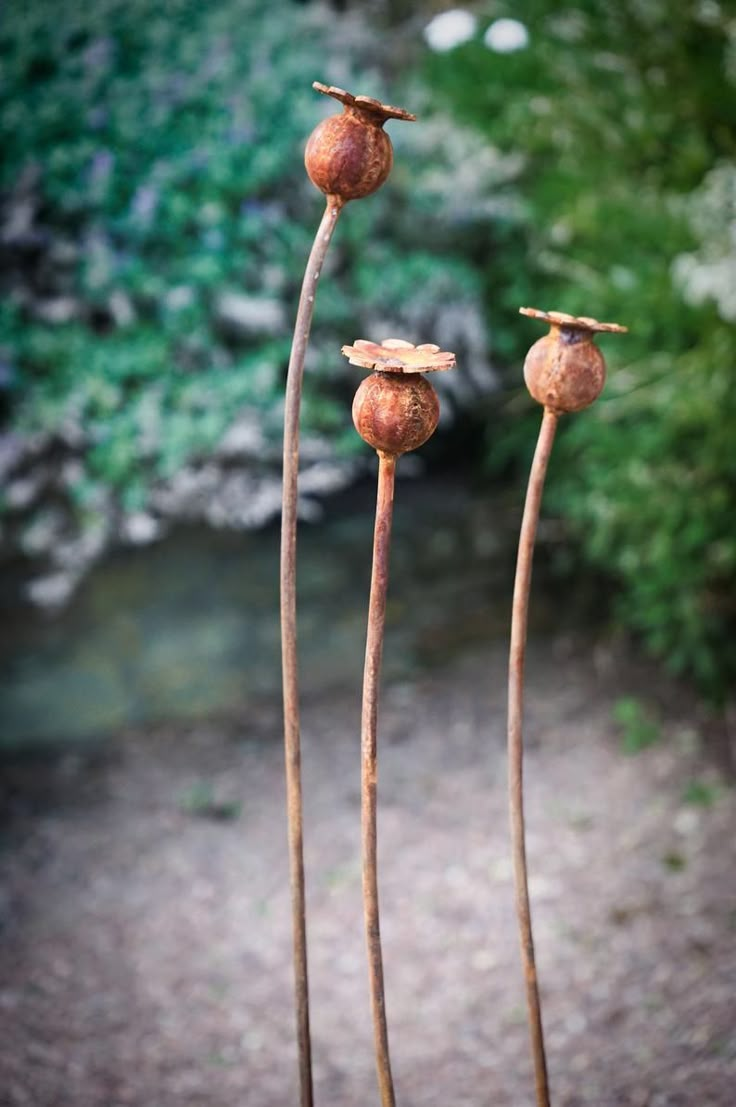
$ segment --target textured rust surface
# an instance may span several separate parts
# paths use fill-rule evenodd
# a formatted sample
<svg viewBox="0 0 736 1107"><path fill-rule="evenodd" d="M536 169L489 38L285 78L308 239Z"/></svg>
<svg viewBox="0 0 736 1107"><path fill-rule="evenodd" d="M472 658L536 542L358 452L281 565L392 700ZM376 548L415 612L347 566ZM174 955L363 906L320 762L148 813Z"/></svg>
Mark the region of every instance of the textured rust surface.
<svg viewBox="0 0 736 1107"><path fill-rule="evenodd" d="M362 700L361 733L361 800L363 900L376 1063L381 1107L396 1107L391 1073L379 917L377 839L377 733L380 672L383 646L396 463L399 455L423 444L432 434L439 420L439 403L435 391L421 373L432 368L445 368L448 358L454 364L454 356L429 343L418 347L399 339L390 339L380 345L362 340L342 348L345 356L356 355L356 363L371 368L388 360L410 359L413 367L405 376L402 369L392 365L392 372L375 372L358 387L353 406L353 420L360 435L379 452L379 472Z"/></svg>
<svg viewBox="0 0 736 1107"><path fill-rule="evenodd" d="M604 357L594 342L594 334L599 332L622 333L627 329L615 323L601 323L590 317L574 317L561 312L546 312L531 308L520 308L521 313L550 323L550 332L534 344L527 354L524 366L524 377L529 392L537 402L558 413L573 413L589 406L598 398L604 386L606 373Z"/></svg>
<svg viewBox="0 0 736 1107"><path fill-rule="evenodd" d="M368 340L358 339L351 345L342 346L342 352L349 360L350 364L369 369L376 369L384 372L403 373L407 374L449 370L455 366L455 353L441 350L436 344L423 344L416 346L404 340L389 338L379 344Z"/></svg>
<svg viewBox="0 0 736 1107"><path fill-rule="evenodd" d="M583 409L595 401L604 387L606 373L603 355L595 345L589 333L581 330L569 330L553 327L549 334L538 340L529 350L524 365L524 378L528 389L533 398L542 405L560 413L572 413Z"/></svg>
<svg viewBox="0 0 736 1107"><path fill-rule="evenodd" d="M523 795L523 688L529 600L534 546L545 477L559 416L546 407L530 475L521 527L513 596L509 664L508 707L508 777L510 822L517 916L534 1066L537 1107L549 1107L550 1099L541 1010L534 949L526 858Z"/></svg>
<svg viewBox="0 0 736 1107"><path fill-rule="evenodd" d="M362 438L380 452L396 456L419 447L434 433L439 419L439 400L429 381L418 375L405 376L394 373L378 372L364 379L356 392L352 410L354 425Z"/></svg>
<svg viewBox="0 0 736 1107"><path fill-rule="evenodd" d="M287 375L284 414L282 518L280 568L282 671L289 861L290 867L295 995L301 1107L313 1107L307 952L305 882L303 851L303 818L297 641L296 582L299 429L305 355L310 332L318 281L339 213L346 200L369 194L383 182L392 165L391 143L381 129L386 118L413 119L412 114L366 97L355 97L341 89L314 83L316 89L343 102L344 115L318 126L308 143L307 161L327 195L327 206L312 246L302 285Z"/></svg>
<svg viewBox="0 0 736 1107"><path fill-rule="evenodd" d="M545 478L560 414L581 410L597 398L605 383L605 363L593 340L596 332L622 333L627 329L612 323L601 323L591 317L575 317L559 312L546 312L531 308L520 308L521 313L550 323L550 332L532 347L525 360L524 375L529 392L545 408L530 475L520 533L512 610L509 663L508 708L508 790L517 917L525 984L538 1107L549 1107L550 1097L533 938L526 855L523 795L523 709L525 656L533 555Z"/></svg>
<svg viewBox="0 0 736 1107"><path fill-rule="evenodd" d="M299 427L304 361L311 326L317 283L342 205L342 201L329 199L312 247L305 271L295 326L287 377L284 412L282 515L280 562L280 602L285 766L286 778L289 862L290 868L296 1015L301 1107L313 1107L313 1092L309 1007L303 840L300 727L298 683L296 589L296 544L299 450Z"/></svg>
<svg viewBox="0 0 736 1107"><path fill-rule="evenodd" d="M374 98L363 95L356 96L337 86L329 86L314 80L312 87L323 94L338 100L347 107L354 107L368 114L374 115L382 123L389 119L397 119L405 121L416 121L416 116L410 112L402 108L384 103Z"/></svg>
<svg viewBox="0 0 736 1107"><path fill-rule="evenodd" d="M361 725L361 803L362 881L370 995L375 1047L377 1076L382 1107L396 1107L391 1070L380 930L378 879L377 816L377 726L380 674L383 647L395 478L396 457L380 455L372 566L363 685Z"/></svg>
<svg viewBox="0 0 736 1107"><path fill-rule="evenodd" d="M361 198L375 191L384 183L390 172L394 160L390 138L379 124L372 122L372 116L362 118L347 111L341 115L331 116L318 125L308 141L305 154L305 163L310 179L324 194L340 196L344 200Z"/></svg>
<svg viewBox="0 0 736 1107"><path fill-rule="evenodd" d="M548 322L552 325L563 326L568 328L584 330L593 333L599 332L616 333L626 333L628 328L619 324L608 322L601 322L592 317L580 316L576 317L564 312L556 311L549 311L528 307L521 307L518 313Z"/></svg>
<svg viewBox="0 0 736 1107"><path fill-rule="evenodd" d="M383 129L385 121L392 118L410 121L416 119L411 113L365 96L355 96L339 88L314 82L315 89L340 101L345 106L342 114L331 116L319 124L309 138L305 153L305 164L310 179L325 195L338 197L346 201L370 195L384 183L390 172L393 161L393 153L390 139Z"/></svg>

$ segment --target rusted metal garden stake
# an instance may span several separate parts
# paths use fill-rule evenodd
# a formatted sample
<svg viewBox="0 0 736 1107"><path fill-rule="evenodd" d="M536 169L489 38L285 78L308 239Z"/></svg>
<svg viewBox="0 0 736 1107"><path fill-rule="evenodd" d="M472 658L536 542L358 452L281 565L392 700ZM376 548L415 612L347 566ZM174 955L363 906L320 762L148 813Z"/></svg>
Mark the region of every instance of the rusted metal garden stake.
<svg viewBox="0 0 736 1107"><path fill-rule="evenodd" d="M326 208L311 250L302 285L287 376L284 417L282 515L280 572L282 671L288 831L291 889L296 1012L301 1107L313 1107L307 959L300 737L298 687L296 609L296 537L297 523L300 409L305 355L311 326L318 279L339 214L346 201L372 194L386 179L392 166L392 146L382 126L390 118L413 120L412 114L365 96L354 97L344 90L314 82L313 88L342 102L343 114L329 117L317 126L306 145L305 162L310 179L326 195Z"/></svg>
<svg viewBox="0 0 736 1107"><path fill-rule="evenodd" d="M585 317L575 317L559 312L545 312L530 308L520 308L521 313L551 323L550 331L529 350L524 367L525 382L530 393L545 408L530 475L521 527L513 598L509 668L508 742L508 786L516 905L527 1000L538 1107L550 1107L550 1098L539 993L535 961L527 872L523 799L523 748L522 727L525 651L533 553L544 483L559 416L581 410L595 401L605 384L604 358L592 339L595 332L626 332L625 327Z"/></svg>
<svg viewBox="0 0 736 1107"><path fill-rule="evenodd" d="M377 500L364 674L361 728L361 802L363 899L377 1072L382 1107L396 1107L390 1062L380 932L377 869L377 721L380 673L383 644L396 462L399 456L422 445L435 431L439 417L439 401L433 388L421 374L431 371L451 369L455 363L455 355L430 344L416 346L398 339L387 339L380 345L362 340L342 349L352 364L376 371L361 383L353 403L353 421L361 437L378 451L379 463Z"/></svg>

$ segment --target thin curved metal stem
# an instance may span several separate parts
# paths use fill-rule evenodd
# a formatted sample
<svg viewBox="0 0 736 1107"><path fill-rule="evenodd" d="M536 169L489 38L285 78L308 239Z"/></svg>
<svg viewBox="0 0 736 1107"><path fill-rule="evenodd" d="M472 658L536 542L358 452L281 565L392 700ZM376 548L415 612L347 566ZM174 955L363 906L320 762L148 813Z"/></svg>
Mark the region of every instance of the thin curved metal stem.
<svg viewBox="0 0 736 1107"><path fill-rule="evenodd" d="M535 1075L537 1107L549 1107L550 1100L541 1011L534 951L526 856L523 798L523 742L522 731L525 652L533 554L545 477L555 435L558 418L557 413L545 408L530 474L520 534L513 599L509 666L508 711L508 782L513 864L516 895L516 903Z"/></svg>
<svg viewBox="0 0 736 1107"><path fill-rule="evenodd" d="M365 926L369 969L369 981L378 1081L382 1107L396 1107L390 1063L380 931L377 867L377 721L380 673L382 656L389 566L389 556L393 506L396 457L379 453L378 486L363 687L361 731L361 788L362 878Z"/></svg>
<svg viewBox="0 0 736 1107"><path fill-rule="evenodd" d="M318 279L343 201L336 197L329 198L309 256L301 291L287 376L284 416L282 515L280 573L282 672L289 859L291 888L296 1015L301 1107L313 1107L313 1098L307 957L300 736L298 685L296 599L297 488L299 460L299 428L304 361L311 326Z"/></svg>

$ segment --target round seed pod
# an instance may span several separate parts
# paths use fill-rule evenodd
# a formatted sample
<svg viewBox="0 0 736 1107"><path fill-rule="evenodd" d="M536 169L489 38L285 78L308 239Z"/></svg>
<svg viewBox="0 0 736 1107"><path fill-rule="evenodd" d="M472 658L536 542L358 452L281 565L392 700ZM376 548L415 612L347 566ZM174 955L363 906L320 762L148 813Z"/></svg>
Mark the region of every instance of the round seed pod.
<svg viewBox="0 0 736 1107"><path fill-rule="evenodd" d="M553 327L549 333L537 341L528 352L524 365L524 377L527 387L533 398L546 407L560 413L571 413L584 409L595 401L603 389L606 373L603 355L594 342L590 333L582 330Z"/></svg>
<svg viewBox="0 0 736 1107"><path fill-rule="evenodd" d="M377 190L389 175L393 162L392 144L382 125L389 119L412 121L416 118L407 111L365 96L356 97L342 89L314 82L315 89L343 103L343 113L325 119L317 126L308 140L305 155L305 164L310 180L325 194L346 201L366 196Z"/></svg>
<svg viewBox="0 0 736 1107"><path fill-rule="evenodd" d="M427 379L419 374L401 374L390 372L376 372L361 382L354 399L352 408L353 422L360 436L380 453L397 456L417 448L429 439L438 425L440 411L437 394Z"/></svg>
<svg viewBox="0 0 736 1107"><path fill-rule="evenodd" d="M338 196L344 200L356 199L369 195L380 187L389 175L393 162L392 144L387 134L380 125L365 122L346 111L342 115L331 116L318 125L308 141L305 154L305 164L310 179L325 194Z"/></svg>
<svg viewBox="0 0 736 1107"><path fill-rule="evenodd" d="M606 371L604 357L593 341L596 333L626 333L627 328L616 323L602 322L587 316L576 317L560 311L544 311L529 307L521 307L520 313L551 324L549 333L533 345L527 355L524 366L524 376L527 387L533 398L556 414L577 412L592 404L600 394L605 382Z"/></svg>

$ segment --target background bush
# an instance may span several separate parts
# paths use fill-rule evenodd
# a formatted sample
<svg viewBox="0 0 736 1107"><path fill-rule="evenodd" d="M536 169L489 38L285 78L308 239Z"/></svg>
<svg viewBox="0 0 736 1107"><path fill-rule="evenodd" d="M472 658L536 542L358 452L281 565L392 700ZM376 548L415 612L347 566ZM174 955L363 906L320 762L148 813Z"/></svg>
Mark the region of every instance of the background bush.
<svg viewBox="0 0 736 1107"><path fill-rule="evenodd" d="M530 339L529 326L514 319L515 306L524 302L624 322L630 327L629 337L603 342L612 372L602 400L584 416L563 421L560 452L554 460L548 501L573 527L587 556L617 581L620 613L676 671L690 675L713 700L722 702L736 684L736 449L736 335L732 325L736 318L736 24L725 6L713 3L630 0L615 5L589 0L564 8L537 0L485 7L492 17L514 16L529 30L528 47L505 55L490 52L478 37L448 54L429 58L425 70L437 97L499 149L523 155L524 168L515 184L524 214L509 236L479 245L474 258L484 276L492 323L507 328L502 348L517 362ZM531 446L532 433L503 419L493 429L491 462L520 457Z"/></svg>
<svg viewBox="0 0 736 1107"><path fill-rule="evenodd" d="M156 483L171 477L188 461L211 452L244 405L255 410L268 440L280 443L283 382L299 285L323 199L306 178L300 154L319 117L342 109L311 90L311 80L324 77L381 94L383 81L374 64L380 43L367 29L335 26L325 9L229 0L213 3L103 0L92 9L41 1L6 13L1 42L6 63L0 82L0 130L5 224L3 277L7 299L1 318L7 408L13 426L25 433L71 427L88 441L69 489L79 504L93 503L100 489L112 489L124 511L146 508ZM450 226L432 203L432 180L428 181L421 227L408 210L408 196L443 158L441 149L427 158L425 140L395 135L407 145L388 188L365 205L353 205L341 226L319 299L305 406L307 431L337 433L342 447L354 442L353 433L341 434L345 405L334 381L343 377L339 345L372 326L416 330L437 312L469 313L475 328L475 361L486 361L476 273L450 245Z"/></svg>
<svg viewBox="0 0 736 1107"><path fill-rule="evenodd" d="M622 615L655 652L722 703L736 682L734 375L736 300L736 25L725 7L709 0L582 1L563 8L546 0L477 4L477 36L448 53L432 54L420 43L427 12L395 6L404 21L389 34L361 13L335 17L322 6L230 0L213 3L102 0L93 7L38 0L6 11L1 36L0 110L3 282L0 374L7 424L21 438L62 433L77 445L76 463L61 472L67 525L83 529L103 507L121 515L150 508L155 491L191 463L207 458L243 410L255 415L277 467L281 399L294 304L321 202L302 171L301 148L320 114L334 110L308 89L314 77L383 94L421 113L420 125L389 125L398 154L387 188L343 216L318 303L305 408L307 434L327 436L332 453L354 447L343 416L352 381L335 351L357 334L432 337L457 349L464 372L451 384L469 436L486 439L488 469L523 482L539 416L518 386L520 360L537 331L516 312L524 302L628 323L630 336L604 343L612 373L604 398L585 415L564 421L546 503L567 521L577 549L609 575ZM503 55L484 46L482 34L493 19L519 19L529 33L527 46ZM478 396L489 392L491 358L507 388L478 408Z"/></svg>

